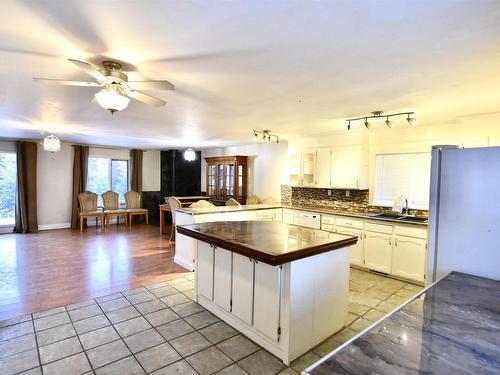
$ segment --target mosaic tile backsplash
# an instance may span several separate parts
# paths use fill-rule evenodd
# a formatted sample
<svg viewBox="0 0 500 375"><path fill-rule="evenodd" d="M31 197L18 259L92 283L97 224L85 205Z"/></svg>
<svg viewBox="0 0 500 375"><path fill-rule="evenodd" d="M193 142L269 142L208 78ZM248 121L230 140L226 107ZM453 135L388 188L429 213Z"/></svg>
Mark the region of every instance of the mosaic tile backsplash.
<svg viewBox="0 0 500 375"><path fill-rule="evenodd" d="M349 190L350 196L346 198L346 190L299 187L287 185L281 185L281 202L283 205L302 206L325 207L334 210L353 212L373 212L373 213L390 211L391 209L387 207L375 206L369 206L369 190ZM410 214L427 214L427 211L415 210L410 210ZM330 189L332 195L327 195Z"/></svg>

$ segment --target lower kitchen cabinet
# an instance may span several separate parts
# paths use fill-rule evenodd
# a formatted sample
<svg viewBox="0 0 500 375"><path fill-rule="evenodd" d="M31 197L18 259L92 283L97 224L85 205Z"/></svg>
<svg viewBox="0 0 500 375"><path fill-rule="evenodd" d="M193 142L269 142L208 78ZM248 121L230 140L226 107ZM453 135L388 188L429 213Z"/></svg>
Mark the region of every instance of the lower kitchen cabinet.
<svg viewBox="0 0 500 375"><path fill-rule="evenodd" d="M281 302L280 293L280 279L281 267L277 266L271 266L261 262L255 262L255 283L254 306L253 313L254 318L253 325L255 329L267 337L274 341L278 341L278 333L280 309Z"/></svg>
<svg viewBox="0 0 500 375"><path fill-rule="evenodd" d="M252 325L253 310L254 262L252 259L233 252L233 269L232 290L239 292L233 293L232 300L232 314L247 324Z"/></svg>
<svg viewBox="0 0 500 375"><path fill-rule="evenodd" d="M213 279L214 281L213 302L225 310L230 312L231 296L232 268L232 253L228 251L218 248L214 249L214 275Z"/></svg>
<svg viewBox="0 0 500 375"><path fill-rule="evenodd" d="M200 242L198 252L197 260L198 264L197 268L198 288L198 294L210 300L213 300L213 288L214 266L214 250L209 244Z"/></svg>
<svg viewBox="0 0 500 375"><path fill-rule="evenodd" d="M413 280L420 282L424 282L425 276L426 246L426 240L424 239L402 236L395 236L392 257L392 274L398 276Z"/></svg>
<svg viewBox="0 0 500 375"><path fill-rule="evenodd" d="M361 267L364 266L364 241L363 230L358 230L349 228L341 227L337 227L336 232L340 233L352 235L358 237L358 242L354 245L350 245L350 264L356 265Z"/></svg>
<svg viewBox="0 0 500 375"><path fill-rule="evenodd" d="M364 257L365 263L365 267L369 269L389 274L391 273L392 253L392 236L393 235L375 232L365 231Z"/></svg>

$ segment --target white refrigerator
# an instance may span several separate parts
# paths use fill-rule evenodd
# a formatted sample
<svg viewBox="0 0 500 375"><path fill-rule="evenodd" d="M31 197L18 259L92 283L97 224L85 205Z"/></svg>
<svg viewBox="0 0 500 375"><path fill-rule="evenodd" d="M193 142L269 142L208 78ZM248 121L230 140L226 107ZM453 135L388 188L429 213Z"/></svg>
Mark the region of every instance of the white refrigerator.
<svg viewBox="0 0 500 375"><path fill-rule="evenodd" d="M434 146L432 152L429 215L429 236L426 283L429 284L442 278L452 271L457 271L494 279L500 280L500 147L468 148L459 148L455 146Z"/></svg>

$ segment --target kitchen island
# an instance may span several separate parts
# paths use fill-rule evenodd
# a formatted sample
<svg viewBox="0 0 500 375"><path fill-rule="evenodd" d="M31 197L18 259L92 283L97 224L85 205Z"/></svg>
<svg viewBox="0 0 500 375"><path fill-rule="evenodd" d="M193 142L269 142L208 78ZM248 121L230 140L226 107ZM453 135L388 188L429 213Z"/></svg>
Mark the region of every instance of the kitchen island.
<svg viewBox="0 0 500 375"><path fill-rule="evenodd" d="M339 374L500 374L500 281L488 279L461 273L453 272L447 276L420 293L403 306L379 321L351 340L306 370L304 374L316 375Z"/></svg>
<svg viewBox="0 0 500 375"><path fill-rule="evenodd" d="M196 240L195 268L195 294L198 303L281 359L287 364L336 332L343 328L348 308L349 272L349 247L357 242L357 236L330 233L325 236L321 231L270 221L236 221L232 222L214 222L177 226L178 233Z"/></svg>

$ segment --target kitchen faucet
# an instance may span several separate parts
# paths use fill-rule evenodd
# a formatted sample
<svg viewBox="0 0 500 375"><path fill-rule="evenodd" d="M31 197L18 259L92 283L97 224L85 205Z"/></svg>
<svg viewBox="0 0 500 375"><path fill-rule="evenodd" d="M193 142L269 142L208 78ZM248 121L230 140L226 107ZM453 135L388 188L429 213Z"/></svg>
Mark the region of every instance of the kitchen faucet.
<svg viewBox="0 0 500 375"><path fill-rule="evenodd" d="M409 215L408 200L409 199L405 199L405 207L404 211L405 215Z"/></svg>

